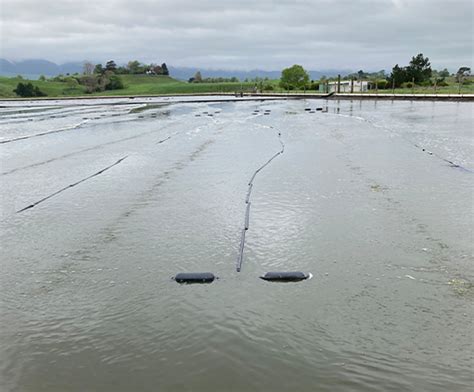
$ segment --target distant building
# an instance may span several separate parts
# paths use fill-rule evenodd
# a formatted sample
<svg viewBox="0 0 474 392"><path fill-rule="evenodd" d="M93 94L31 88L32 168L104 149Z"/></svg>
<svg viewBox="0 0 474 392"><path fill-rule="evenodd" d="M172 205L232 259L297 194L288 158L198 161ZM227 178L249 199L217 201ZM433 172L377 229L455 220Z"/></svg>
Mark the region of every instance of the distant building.
<svg viewBox="0 0 474 392"><path fill-rule="evenodd" d="M354 80L353 92L367 92L370 88L370 81L362 81ZM338 81L328 81L328 87L329 91L326 91L326 83L320 83L319 87L319 91L325 93L337 92L337 87ZM340 93L351 93L351 80L340 80Z"/></svg>

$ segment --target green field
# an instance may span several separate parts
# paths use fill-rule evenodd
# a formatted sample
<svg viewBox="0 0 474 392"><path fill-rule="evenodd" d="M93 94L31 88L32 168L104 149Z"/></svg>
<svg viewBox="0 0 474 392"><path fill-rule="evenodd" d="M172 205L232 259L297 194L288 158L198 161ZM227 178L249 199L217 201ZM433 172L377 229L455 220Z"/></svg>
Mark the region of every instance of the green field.
<svg viewBox="0 0 474 392"><path fill-rule="evenodd" d="M12 91L15 89L19 82L31 82L34 86L38 86L40 90L44 92L48 96L55 97L68 96L81 95L85 95L85 90L82 86L72 89L68 88L66 83L48 81L28 80L16 77L12 78L0 77L0 97L16 97L16 94Z"/></svg>
<svg viewBox="0 0 474 392"><path fill-rule="evenodd" d="M86 94L85 88L81 85L71 88L64 82L29 80L18 78L14 78L0 77L0 97L17 97L13 91L19 82L30 82L37 87L49 97L85 96L130 95L155 95L178 94L218 93L223 92L236 92L241 90L250 91L253 87L255 83L189 83L177 80L167 76L129 75L120 75L125 87L125 89L104 91L90 94Z"/></svg>
<svg viewBox="0 0 474 392"><path fill-rule="evenodd" d="M78 85L72 88L65 82L28 80L17 77L11 78L0 76L0 98L15 98L17 94L13 92L19 82L30 82L37 87L49 97L99 96L128 96L151 95L191 94L210 93L231 93L243 91L248 93L254 90L255 82L195 83L190 83L177 80L167 76L131 75L120 75L125 87L124 89L105 91L87 94L84 86ZM399 88L394 90L395 94L435 94L435 88L417 86L413 88ZM437 88L436 93L441 94L458 94L459 88L452 77L448 79L449 86ZM461 94L474 94L474 82L461 87ZM278 80L273 80L265 83L266 85L271 84L273 88L272 92L280 93L287 92L278 87ZM376 92L382 94L392 94L392 89L380 89ZM289 93L303 93L303 91L293 90ZM314 93L319 91L307 90L306 93ZM375 93L375 90L371 90L367 93Z"/></svg>

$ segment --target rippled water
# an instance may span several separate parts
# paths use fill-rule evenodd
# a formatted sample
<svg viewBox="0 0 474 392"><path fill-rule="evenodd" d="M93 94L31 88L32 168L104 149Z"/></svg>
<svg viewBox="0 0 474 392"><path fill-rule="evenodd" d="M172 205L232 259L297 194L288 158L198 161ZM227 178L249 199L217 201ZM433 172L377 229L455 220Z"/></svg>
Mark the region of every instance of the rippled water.
<svg viewBox="0 0 474 392"><path fill-rule="evenodd" d="M472 103L335 101L289 101L188 103L149 99L138 103L130 100L86 101L21 103L0 108L1 198L0 390L5 391L419 391L470 390L473 384L473 192L474 160ZM250 228L247 233L241 273L235 271L245 213L248 182L254 171L281 149L279 134L286 150L256 175L251 196ZM170 278L177 272L211 271L221 278L210 285L179 285ZM274 270L312 272L313 279L297 283L268 283L257 277ZM304 109L328 108L312 113Z"/></svg>

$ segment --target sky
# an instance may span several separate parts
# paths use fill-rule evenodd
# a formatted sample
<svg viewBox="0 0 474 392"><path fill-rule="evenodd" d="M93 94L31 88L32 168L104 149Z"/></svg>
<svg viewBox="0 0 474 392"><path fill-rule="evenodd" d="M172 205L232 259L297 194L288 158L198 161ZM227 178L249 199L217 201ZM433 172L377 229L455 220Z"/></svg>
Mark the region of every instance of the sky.
<svg viewBox="0 0 474 392"><path fill-rule="evenodd" d="M362 69L368 71L390 69L395 64L406 65L412 57L420 52L429 57L435 69L447 68L454 71L461 66L473 66L473 0L319 0L175 0L0 0L1 35L0 40L0 57L10 60L45 59L59 63L88 60L101 63L113 58L119 65L133 59L148 63L165 62L169 65L221 69L249 70L253 69L278 70L296 63L312 70L325 69Z"/></svg>

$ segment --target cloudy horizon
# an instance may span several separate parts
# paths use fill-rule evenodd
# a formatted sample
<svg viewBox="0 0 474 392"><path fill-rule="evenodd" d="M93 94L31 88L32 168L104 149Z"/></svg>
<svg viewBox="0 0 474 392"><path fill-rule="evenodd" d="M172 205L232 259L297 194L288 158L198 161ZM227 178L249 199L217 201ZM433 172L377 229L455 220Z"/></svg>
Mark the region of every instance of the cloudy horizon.
<svg viewBox="0 0 474 392"><path fill-rule="evenodd" d="M237 2L206 0L195 2L188 0L137 0L132 3L124 0L103 0L97 3L66 0L60 2L48 0L42 1L40 7L35 0L3 0L0 8L2 23L2 41L0 57L15 61L26 59L45 59L59 63L88 60L103 62L113 58L118 64L134 59L144 62L165 62L174 66L245 70L255 69L277 70L295 63L301 64L308 69L358 69L371 70L390 69L395 64L406 65L413 56L420 52L429 57L433 68L455 70L461 66L472 66L472 31L473 5L470 0L443 1L411 0L361 0L332 2L328 0L241 1Z"/></svg>

